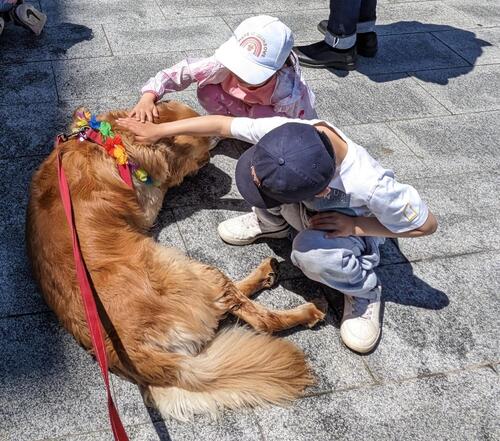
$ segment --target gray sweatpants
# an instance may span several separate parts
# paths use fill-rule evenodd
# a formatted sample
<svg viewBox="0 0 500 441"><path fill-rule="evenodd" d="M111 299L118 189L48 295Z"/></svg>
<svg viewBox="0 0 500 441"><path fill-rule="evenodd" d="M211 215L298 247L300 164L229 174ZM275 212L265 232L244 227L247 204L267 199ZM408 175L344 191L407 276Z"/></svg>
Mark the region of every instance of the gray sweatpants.
<svg viewBox="0 0 500 441"><path fill-rule="evenodd" d="M254 208L255 213L264 225L273 226L281 225L285 221L298 232L293 241L292 247L291 260L308 278L322 283L348 295L367 298L374 298L375 294L370 291L377 286L377 277L374 271L380 260L379 245L384 242L384 238L372 237L360 237L354 236L334 238L326 238L324 231L308 229L309 222L306 207L302 204L286 204L279 207L267 210Z"/></svg>

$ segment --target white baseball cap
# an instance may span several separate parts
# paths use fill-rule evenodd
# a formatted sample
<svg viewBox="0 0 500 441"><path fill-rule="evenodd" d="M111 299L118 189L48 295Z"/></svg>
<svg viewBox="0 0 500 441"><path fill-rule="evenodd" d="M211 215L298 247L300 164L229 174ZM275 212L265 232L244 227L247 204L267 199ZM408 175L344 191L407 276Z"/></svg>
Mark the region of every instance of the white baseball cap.
<svg viewBox="0 0 500 441"><path fill-rule="evenodd" d="M232 37L215 51L215 58L223 65L233 73L247 83L256 85L264 82L283 66L291 51L294 43L291 30L277 18L265 15L261 15L246 19L236 28Z"/></svg>

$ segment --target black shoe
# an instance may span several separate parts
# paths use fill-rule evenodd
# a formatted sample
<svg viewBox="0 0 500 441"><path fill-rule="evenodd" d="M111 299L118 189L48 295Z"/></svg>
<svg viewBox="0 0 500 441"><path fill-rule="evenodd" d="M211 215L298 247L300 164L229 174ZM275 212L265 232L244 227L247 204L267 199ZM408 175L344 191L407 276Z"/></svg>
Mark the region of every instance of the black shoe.
<svg viewBox="0 0 500 441"><path fill-rule="evenodd" d="M343 70L354 70L356 67L356 50L354 46L350 49L342 50L336 49L327 44L324 40L313 44L302 46L296 46L293 49L299 60L302 65L310 67L328 67Z"/></svg>
<svg viewBox="0 0 500 441"><path fill-rule="evenodd" d="M356 46L357 54L366 57L373 57L377 54L378 46L377 34L374 32L368 32L366 33L358 33L357 36ZM322 34L326 34L328 20L323 20L318 24L317 28Z"/></svg>

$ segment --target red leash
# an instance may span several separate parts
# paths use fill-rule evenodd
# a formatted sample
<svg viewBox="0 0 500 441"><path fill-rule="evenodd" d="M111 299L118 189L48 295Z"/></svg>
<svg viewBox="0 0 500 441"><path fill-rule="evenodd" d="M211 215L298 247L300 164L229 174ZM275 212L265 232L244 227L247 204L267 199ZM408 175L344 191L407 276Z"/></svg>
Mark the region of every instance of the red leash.
<svg viewBox="0 0 500 441"><path fill-rule="evenodd" d="M78 282L80 289L84 306L87 323L91 337L94 351L97 360L103 377L107 393L108 409L110 421L115 441L128 441L128 437L125 431L112 397L110 387L107 357L104 340L101 328L101 323L91 288L87 271L81 252L74 223L72 206L70 192L67 180L62 165L61 153L59 151L57 164L59 187L61 197L67 221L71 231L73 252ZM59 137L54 144L57 148L59 141Z"/></svg>

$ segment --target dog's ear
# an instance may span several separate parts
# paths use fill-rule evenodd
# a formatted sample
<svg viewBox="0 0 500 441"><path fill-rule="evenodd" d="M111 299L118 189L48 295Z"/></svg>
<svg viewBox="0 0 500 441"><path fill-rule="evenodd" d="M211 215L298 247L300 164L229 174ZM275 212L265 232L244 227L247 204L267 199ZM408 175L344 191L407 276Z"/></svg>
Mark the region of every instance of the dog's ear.
<svg viewBox="0 0 500 441"><path fill-rule="evenodd" d="M86 118L86 115L90 115L90 114L89 110L85 107L84 106L80 106L74 110L72 117L72 120L70 124L70 131L72 132L79 129L78 123L78 121L84 118Z"/></svg>

